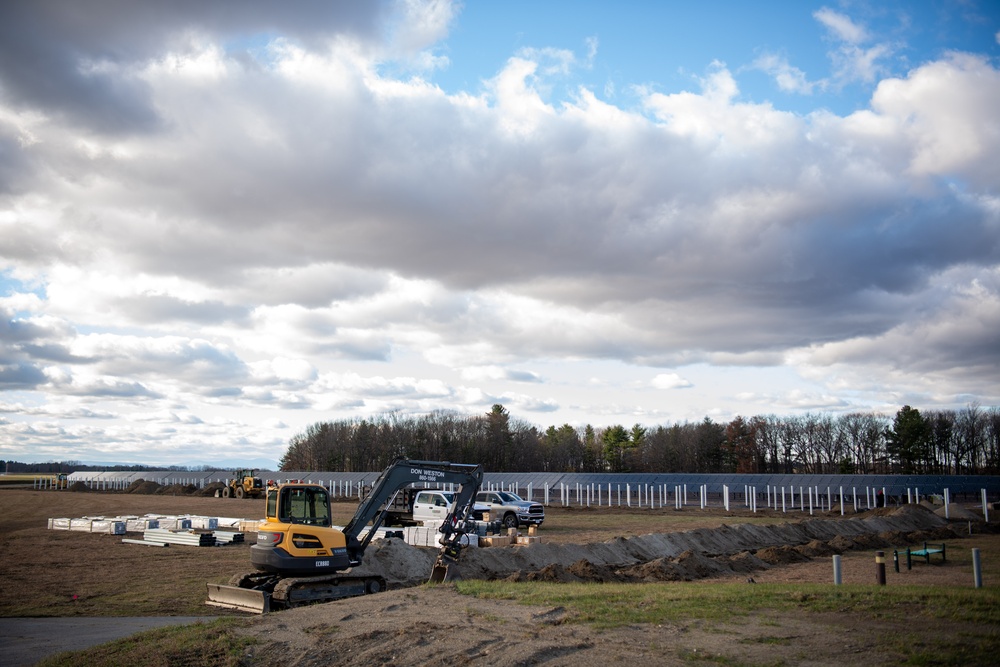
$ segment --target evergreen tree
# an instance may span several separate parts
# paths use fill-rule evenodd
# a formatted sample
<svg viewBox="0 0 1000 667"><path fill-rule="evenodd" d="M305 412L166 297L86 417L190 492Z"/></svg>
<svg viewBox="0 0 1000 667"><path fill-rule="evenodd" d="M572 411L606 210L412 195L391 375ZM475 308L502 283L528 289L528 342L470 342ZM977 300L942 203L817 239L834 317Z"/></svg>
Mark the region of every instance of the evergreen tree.
<svg viewBox="0 0 1000 667"><path fill-rule="evenodd" d="M887 452L891 460L899 466L899 472L903 474L913 474L920 463L925 463L926 456L930 438L930 427L917 409L905 405L896 414L891 428L886 430L885 435Z"/></svg>

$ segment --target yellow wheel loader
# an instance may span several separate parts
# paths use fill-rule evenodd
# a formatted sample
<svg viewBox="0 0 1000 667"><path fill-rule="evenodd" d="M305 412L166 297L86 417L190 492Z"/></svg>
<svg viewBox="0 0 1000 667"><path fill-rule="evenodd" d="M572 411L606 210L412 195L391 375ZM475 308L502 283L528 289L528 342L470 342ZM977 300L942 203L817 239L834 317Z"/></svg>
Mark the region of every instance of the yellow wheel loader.
<svg viewBox="0 0 1000 667"><path fill-rule="evenodd" d="M250 549L254 571L233 576L228 585L208 584L208 604L258 613L383 591L386 587L385 579L377 576L353 576L341 572L361 564L365 550L383 523L395 496L404 487L423 482L460 485L455 501L440 527L442 548L432 569L430 582L443 582L458 578L456 562L462 550L462 537L475 530L472 520L473 502L483 478L482 466L442 462L409 460L400 458L383 471L347 526L341 530L332 526L329 491L321 485L295 482L266 487L266 521L258 528L257 541Z"/></svg>
<svg viewBox="0 0 1000 667"><path fill-rule="evenodd" d="M222 497L227 498L234 497L238 499L249 498L260 498L264 493L264 487L262 479L257 476L257 471L252 469L242 469L234 472L233 477L227 481L226 485L222 490Z"/></svg>

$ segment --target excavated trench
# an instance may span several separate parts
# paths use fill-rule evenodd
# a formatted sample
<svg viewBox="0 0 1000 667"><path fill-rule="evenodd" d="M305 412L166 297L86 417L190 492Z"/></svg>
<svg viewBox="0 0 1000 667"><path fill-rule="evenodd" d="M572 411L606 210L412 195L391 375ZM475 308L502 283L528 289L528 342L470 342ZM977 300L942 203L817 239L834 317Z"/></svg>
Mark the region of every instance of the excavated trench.
<svg viewBox="0 0 1000 667"><path fill-rule="evenodd" d="M735 573L746 573L858 549L877 549L957 537L946 519L922 505L906 505L899 508L875 510L862 518L838 519L815 519L771 525L742 524L670 533L658 533L588 544L538 544L464 549L459 564L462 579L527 581L598 582L635 582L686 581ZM426 582L437 554L437 549L410 546L398 539L373 541L361 566L353 572L383 576L391 587L401 588Z"/></svg>

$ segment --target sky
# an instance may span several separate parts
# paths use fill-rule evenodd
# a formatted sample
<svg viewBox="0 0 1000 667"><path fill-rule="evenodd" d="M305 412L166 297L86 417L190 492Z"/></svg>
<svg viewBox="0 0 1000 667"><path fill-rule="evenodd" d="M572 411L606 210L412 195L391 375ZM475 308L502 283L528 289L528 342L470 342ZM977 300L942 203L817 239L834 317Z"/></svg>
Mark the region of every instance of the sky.
<svg viewBox="0 0 1000 667"><path fill-rule="evenodd" d="M1000 406L1000 4L992 0L773 2L449 2L444 0L140 3L124 0L25 0L0 3L0 458L12 461L275 466L292 438L314 422L448 410L473 416L501 403L516 419L539 426L657 425L754 415L893 413L905 404L925 410Z"/></svg>

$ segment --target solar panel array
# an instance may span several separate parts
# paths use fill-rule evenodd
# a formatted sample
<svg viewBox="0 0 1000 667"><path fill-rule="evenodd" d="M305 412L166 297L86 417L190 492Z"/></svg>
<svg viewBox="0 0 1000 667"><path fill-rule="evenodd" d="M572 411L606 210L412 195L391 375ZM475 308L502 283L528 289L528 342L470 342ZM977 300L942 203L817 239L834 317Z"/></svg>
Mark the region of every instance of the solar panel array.
<svg viewBox="0 0 1000 667"><path fill-rule="evenodd" d="M984 488L990 496L1000 494L1000 476L952 475L874 475L782 474L600 473L485 473L483 486L526 489L530 485L534 491L540 492L547 487L552 491L562 488L601 486L605 491L610 483L612 488L664 487L671 493L676 486L687 487L689 493L696 493L703 484L709 493L721 493L726 486L733 492L743 493L744 487L755 487L759 494L768 489L817 488L825 494L829 488L835 495L842 487L845 494L864 489L879 489L892 496L906 495L908 490L919 490L920 495L941 494L947 488L951 494L979 494ZM188 484L203 487L215 482L223 482L231 476L229 471L190 472L144 470L140 471L78 471L67 476L70 484L78 481L110 488L125 488L136 480L151 481L161 485ZM293 479L355 489L360 482L370 486L381 472L287 472L259 471L259 476L265 480L283 481Z"/></svg>

